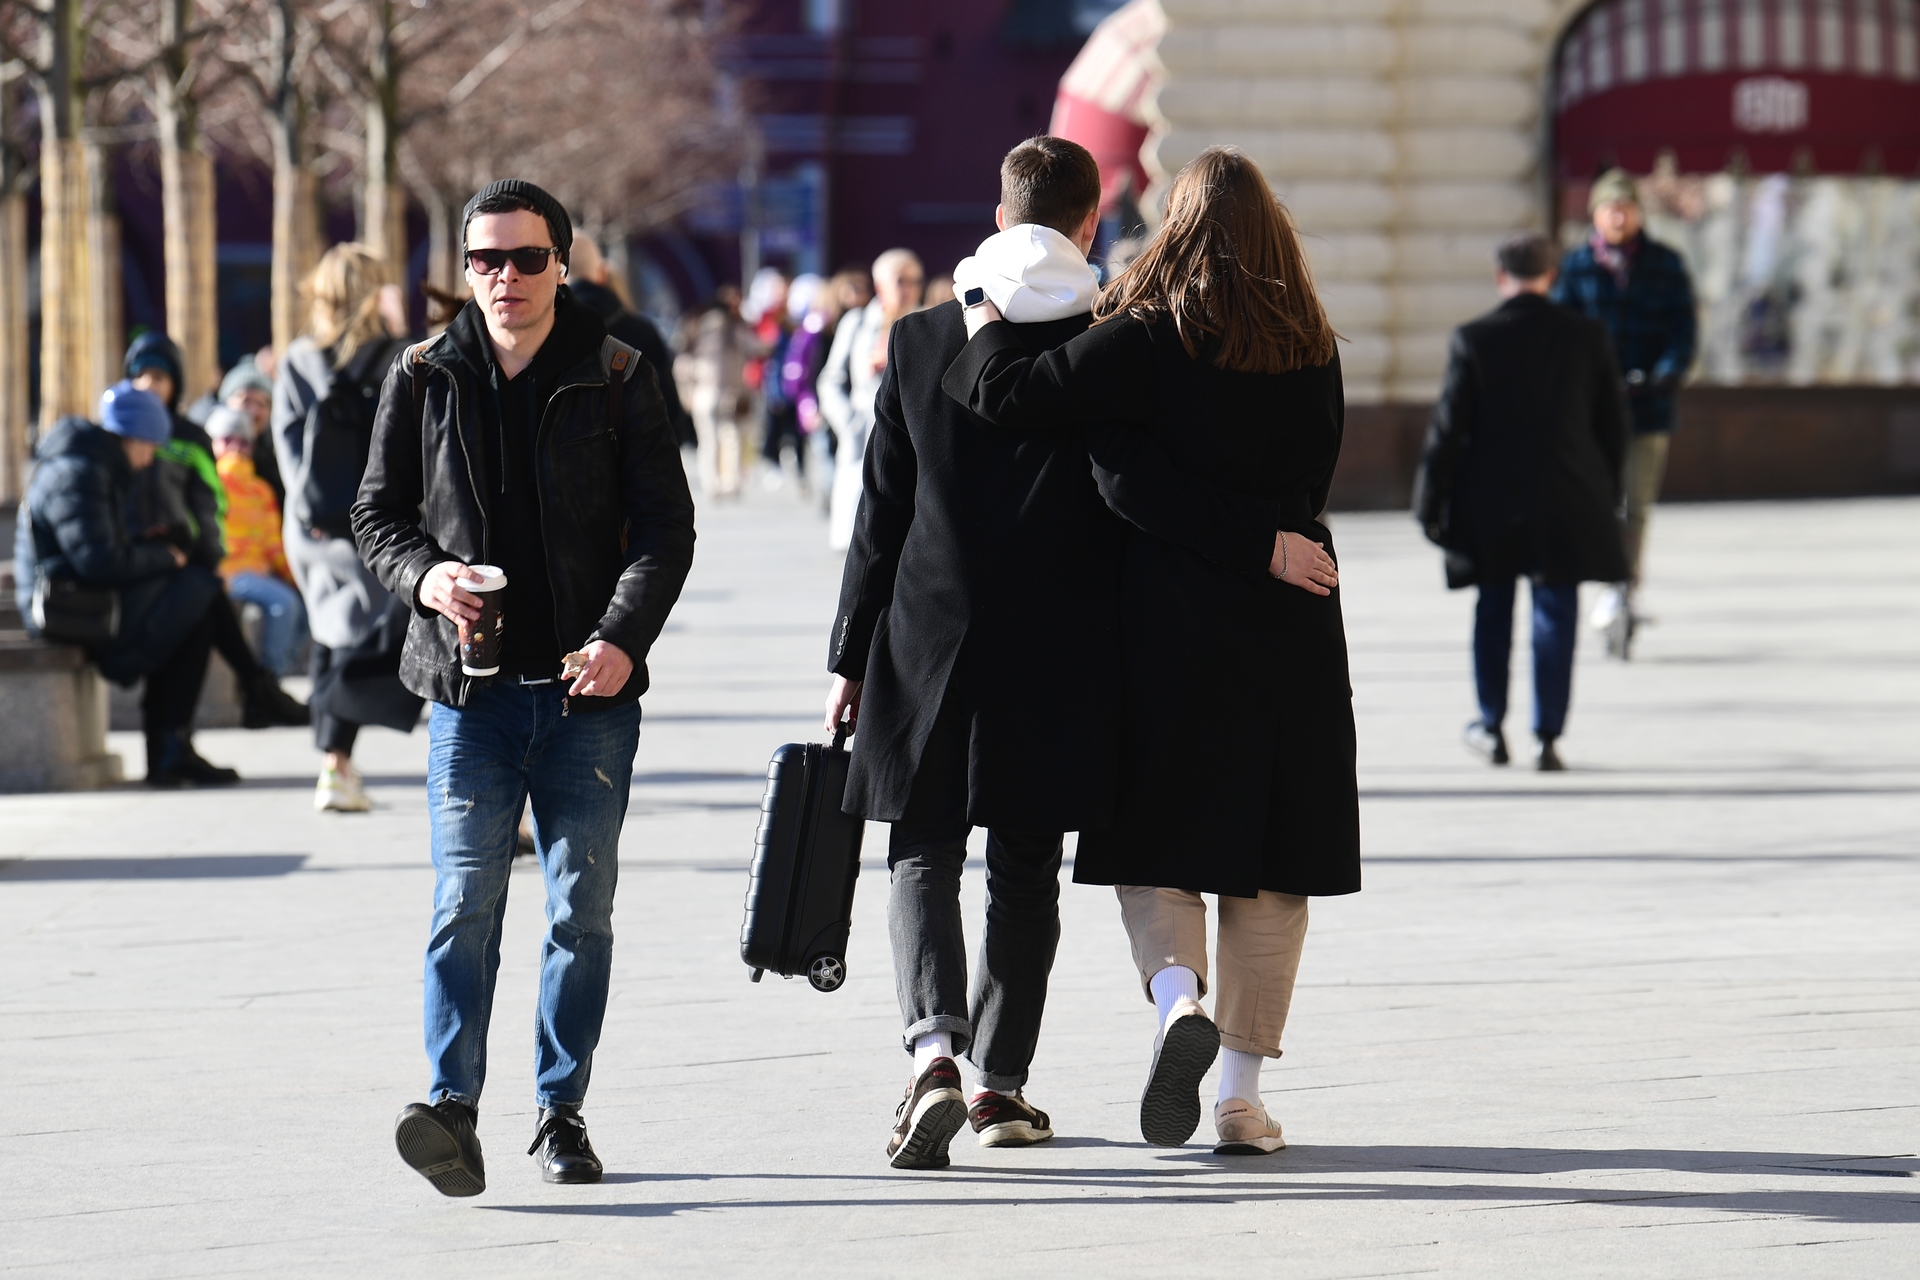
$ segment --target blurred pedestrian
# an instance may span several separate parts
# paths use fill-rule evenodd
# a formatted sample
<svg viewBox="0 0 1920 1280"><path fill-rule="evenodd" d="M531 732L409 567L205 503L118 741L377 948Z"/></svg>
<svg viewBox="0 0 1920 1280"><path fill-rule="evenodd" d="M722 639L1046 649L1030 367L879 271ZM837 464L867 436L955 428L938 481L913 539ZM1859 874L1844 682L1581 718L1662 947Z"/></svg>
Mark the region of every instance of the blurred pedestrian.
<svg viewBox="0 0 1920 1280"><path fill-rule="evenodd" d="M775 490L784 484L787 467L786 457L790 452L797 486L803 498L807 493L806 440L800 420L797 394L803 390L789 374L789 352L804 337L802 327L813 295L824 283L816 276L804 276L788 281L781 277L776 306L771 297L756 327L756 335L768 350L759 364L757 382L762 408L762 433L758 452L766 464L766 486Z"/></svg>
<svg viewBox="0 0 1920 1280"><path fill-rule="evenodd" d="M254 355L245 355L224 376L217 393L219 403L244 414L252 425L251 441L260 447L253 449L250 455L255 472L272 490L276 504L284 504L285 494L270 430L272 411L273 380L258 364ZM203 427L208 419L201 419Z"/></svg>
<svg viewBox="0 0 1920 1280"><path fill-rule="evenodd" d="M611 336L635 348L654 371L672 428L683 447L694 447L698 440L690 416L684 407L674 374L672 352L653 321L630 308L613 286L614 274L593 238L576 234L565 284L575 298L601 317Z"/></svg>
<svg viewBox="0 0 1920 1280"><path fill-rule="evenodd" d="M1599 600L1589 620L1606 634L1609 655L1629 659L1635 630L1645 619L1636 610L1649 514L1661 491L1676 414L1678 391L1695 358L1697 315L1690 277L1680 254L1644 234L1644 215L1636 183L1624 170L1613 168L1597 179L1588 198L1594 228L1587 242L1564 255L1550 298L1604 324L1623 378L1632 427L1623 477L1627 573Z"/></svg>
<svg viewBox="0 0 1920 1280"><path fill-rule="evenodd" d="M227 555L219 569L230 597L238 604L253 604L262 612L261 662L278 677L289 674L307 635L306 611L284 556L281 512L270 488L257 476L253 461L255 443L251 419L238 410L221 404L210 414L206 428L215 448L217 469L227 500Z"/></svg>
<svg viewBox="0 0 1920 1280"><path fill-rule="evenodd" d="M683 324L681 350L675 366L676 379L686 387L698 440L699 471L703 494L719 499L738 498L741 489L744 434L755 413L756 397L746 381L747 362L764 354L751 326L741 317L741 291L733 285L722 285L709 306Z"/></svg>
<svg viewBox="0 0 1920 1280"><path fill-rule="evenodd" d="M1210 147L1178 174L1157 237L1099 298L1093 327L1061 348L1032 358L990 300L965 311L972 339L943 379L948 391L993 424L1028 430L1079 421L1136 423L1173 465L1226 492L1266 501L1279 537L1254 543L1245 557L1222 563L1151 531L1129 533L1121 575L1121 738L1118 801L1110 828L1081 833L1075 882L1115 885L1143 991L1156 1008L1157 1037L1140 1110L1142 1136L1159 1146L1185 1143L1200 1121L1199 1081L1225 1045L1215 1117L1218 1153L1255 1154L1284 1148L1282 1131L1261 1102L1262 1062L1278 1056L1308 924L1308 896L1354 893L1361 887L1355 737L1345 640L1330 533L1316 518L1326 502L1343 435L1343 393L1335 333L1317 297L1299 236L1259 168L1235 149ZM1200 1007L1208 970L1204 891L1220 895L1215 1018Z"/></svg>
<svg viewBox="0 0 1920 1280"><path fill-rule="evenodd" d="M225 553L222 527L226 500L215 470L211 442L203 428L177 412L184 376L183 358L177 346L163 334L150 331L133 340L124 358L124 375L134 388L154 394L165 405L171 425L171 436L159 447L154 464L135 475L130 511L136 536L160 529L187 553L190 563L216 571Z"/></svg>
<svg viewBox="0 0 1920 1280"><path fill-rule="evenodd" d="M1555 744L1564 729L1570 699L1580 581L1621 581L1627 570L1617 509L1628 428L1627 411L1610 343L1604 327L1548 300L1554 277L1554 248L1543 235L1522 232L1503 241L1497 253L1496 288L1504 300L1498 308L1455 331L1441 397L1433 410L1416 488L1415 514L1428 538L1443 548L1449 588L1478 587L1473 653L1479 715L1464 731L1468 747L1497 766L1511 759L1504 732L1517 578L1526 577L1531 595L1535 733L1540 771L1563 769Z"/></svg>
<svg viewBox="0 0 1920 1280"><path fill-rule="evenodd" d="M797 357L790 360L790 366L804 372L805 390L796 394L802 428L806 432L812 461L812 480L820 495L822 515L829 515L837 432L822 406L818 384L842 319L851 311L864 307L872 298L870 278L864 270L846 269L831 277L816 298L802 326L808 336Z"/></svg>
<svg viewBox="0 0 1920 1280"><path fill-rule="evenodd" d="M284 514L284 556L304 600L312 642L309 664L315 745L324 757L313 794L316 811L365 812L372 807L352 758L362 725L374 724L409 733L418 721L423 700L399 681L401 647L411 610L408 601L394 597L362 562L352 537L351 510L367 461L379 388L405 342L392 328L391 306L383 306L384 260L359 243L329 248L304 285L309 304L309 332L289 344L276 383L272 423L281 470L289 488Z"/></svg>
<svg viewBox="0 0 1920 1280"><path fill-rule="evenodd" d="M535 1032L536 1129L532 1148L546 1182L597 1183L603 1175L581 1112L605 1015L611 973L613 900L650 650L678 597L693 558L693 503L659 390L637 351L610 337L599 316L560 287L573 234L565 209L547 191L522 180L488 185L462 211L462 259L473 296L439 337L411 349L382 388L370 462L352 516L364 560L400 599L415 603L401 667L409 689L431 700L428 804L436 882L423 992L430 1101L407 1106L395 1124L399 1154L445 1195L476 1195L485 1188L484 1159L474 1127L486 1072L487 1037L518 819L530 799L547 915ZM482 612L470 566L484 560L500 572L497 674L470 675L462 650Z"/></svg>
<svg viewBox="0 0 1920 1280"><path fill-rule="evenodd" d="M19 510L15 549L18 603L31 628L38 630L32 602L40 579L111 590L117 599L118 627L111 637L87 644L87 654L106 678L127 687L145 679L141 710L147 753L146 784L156 787L233 784L240 775L202 759L192 744L192 727L211 652L218 646L246 693L245 726L305 723L305 709L285 695L249 650L220 579L163 532L135 536L123 521L133 482L170 437L172 417L159 397L122 381L102 395L100 426L78 417L65 417L39 442L29 491Z"/></svg>
<svg viewBox="0 0 1920 1280"><path fill-rule="evenodd" d="M849 548L860 499L864 452L873 421L875 395L886 367L889 332L894 321L920 308L924 278L923 266L913 251L898 247L880 254L872 268L874 299L865 306L842 317L817 385L820 409L836 434L835 464L829 523L829 545L838 551Z"/></svg>

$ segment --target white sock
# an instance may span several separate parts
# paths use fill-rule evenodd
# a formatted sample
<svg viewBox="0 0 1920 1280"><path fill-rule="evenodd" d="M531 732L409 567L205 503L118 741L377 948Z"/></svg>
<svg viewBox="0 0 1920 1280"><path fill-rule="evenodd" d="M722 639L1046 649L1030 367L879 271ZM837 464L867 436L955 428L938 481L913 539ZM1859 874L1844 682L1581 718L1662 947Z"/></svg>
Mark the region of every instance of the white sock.
<svg viewBox="0 0 1920 1280"><path fill-rule="evenodd" d="M1261 1055L1223 1047L1220 1058L1221 1064L1219 1099L1223 1103L1231 1099L1238 1099L1256 1106L1261 1105L1259 1079L1265 1058Z"/></svg>
<svg viewBox="0 0 1920 1280"><path fill-rule="evenodd" d="M952 1035L946 1032L935 1032L916 1037L914 1044L913 1071L916 1078L925 1072L936 1058L952 1056Z"/></svg>
<svg viewBox="0 0 1920 1280"><path fill-rule="evenodd" d="M1199 981L1195 971L1184 966L1172 965L1159 970L1150 980L1149 986L1159 1017L1159 1026L1164 1029L1172 1015L1176 1003L1181 997L1199 1000Z"/></svg>

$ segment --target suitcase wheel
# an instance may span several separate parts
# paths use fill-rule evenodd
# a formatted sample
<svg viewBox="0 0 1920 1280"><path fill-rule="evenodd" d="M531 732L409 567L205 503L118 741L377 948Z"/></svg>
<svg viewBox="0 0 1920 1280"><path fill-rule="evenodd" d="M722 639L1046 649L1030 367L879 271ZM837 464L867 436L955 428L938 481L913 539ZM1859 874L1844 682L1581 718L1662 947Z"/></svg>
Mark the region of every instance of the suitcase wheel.
<svg viewBox="0 0 1920 1280"><path fill-rule="evenodd" d="M807 976L810 983L817 991L828 992L838 989L845 982L846 972L842 961L830 955L815 956L809 966Z"/></svg>

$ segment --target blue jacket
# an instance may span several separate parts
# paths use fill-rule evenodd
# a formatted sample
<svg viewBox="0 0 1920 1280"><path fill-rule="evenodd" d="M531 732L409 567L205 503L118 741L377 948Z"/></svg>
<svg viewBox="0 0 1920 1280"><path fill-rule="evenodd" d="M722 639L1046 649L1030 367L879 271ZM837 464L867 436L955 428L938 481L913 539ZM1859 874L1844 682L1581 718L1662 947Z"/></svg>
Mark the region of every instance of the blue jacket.
<svg viewBox="0 0 1920 1280"><path fill-rule="evenodd" d="M1616 284L1613 274L1596 260L1590 243L1566 253L1550 296L1553 301L1603 323L1609 334L1623 375L1635 434L1671 432L1674 426L1676 391L1694 359L1697 321L1695 302L1687 269L1676 252L1642 234L1624 292Z"/></svg>
<svg viewBox="0 0 1920 1280"><path fill-rule="evenodd" d="M157 541L132 541L125 527L124 511L134 476L118 437L79 417L62 418L35 450L37 463L26 499L19 507L16 530L15 563L17 603L23 615L29 616L36 573L43 570L51 578L122 587L175 569L167 544Z"/></svg>

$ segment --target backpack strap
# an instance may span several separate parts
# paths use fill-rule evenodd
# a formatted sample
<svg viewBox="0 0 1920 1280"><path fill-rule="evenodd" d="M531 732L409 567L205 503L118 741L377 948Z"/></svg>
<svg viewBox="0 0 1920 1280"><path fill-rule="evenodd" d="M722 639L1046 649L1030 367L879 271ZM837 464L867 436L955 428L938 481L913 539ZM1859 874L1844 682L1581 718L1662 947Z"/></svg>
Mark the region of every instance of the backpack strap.
<svg viewBox="0 0 1920 1280"><path fill-rule="evenodd" d="M409 370L412 400L412 421L416 432L422 427L427 387L428 367L424 357L427 341L408 348L403 357Z"/></svg>
<svg viewBox="0 0 1920 1280"><path fill-rule="evenodd" d="M617 437L620 420L624 384L638 355L634 349L610 336L604 340L602 353L603 365L607 373L606 424L609 435Z"/></svg>

